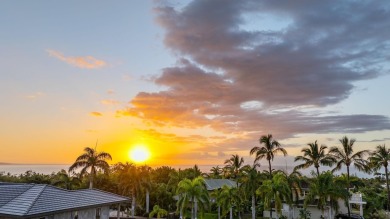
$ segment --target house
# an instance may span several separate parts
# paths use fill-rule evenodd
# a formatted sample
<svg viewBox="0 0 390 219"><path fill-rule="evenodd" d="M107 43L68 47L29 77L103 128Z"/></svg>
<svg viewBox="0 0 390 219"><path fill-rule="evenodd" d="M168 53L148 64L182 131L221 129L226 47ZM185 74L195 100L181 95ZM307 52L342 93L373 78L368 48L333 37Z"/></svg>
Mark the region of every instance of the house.
<svg viewBox="0 0 390 219"><path fill-rule="evenodd" d="M290 204L283 203L282 210L282 215L286 216L289 219L295 219L299 218L300 210L304 209L304 200L310 189L309 189L308 185L302 187L302 193L298 197L298 201L293 204L289 205ZM337 200L339 208L337 213L334 208L331 208L330 202L325 206L324 215L323 215L325 219L333 219L336 214L342 212L347 212L347 207L342 199ZM362 199L362 194L358 193L353 193L351 196L349 202L351 206L353 204L359 206L359 212L352 212L363 216L363 205L367 203ZM321 218L322 212L317 206L318 200L315 201L307 205L306 210L311 213L310 218ZM269 217L270 213L269 211L264 211L263 214L264 217ZM275 210L273 207L273 218L276 218ZM295 201L295 194L294 199Z"/></svg>
<svg viewBox="0 0 390 219"><path fill-rule="evenodd" d="M89 219L93 218L100 219L108 219L110 206L129 202L129 198L95 189L71 190L65 190L50 185L36 184L4 183L0 183L0 219L12 219L17 218L22 219L26 218L31 219Z"/></svg>

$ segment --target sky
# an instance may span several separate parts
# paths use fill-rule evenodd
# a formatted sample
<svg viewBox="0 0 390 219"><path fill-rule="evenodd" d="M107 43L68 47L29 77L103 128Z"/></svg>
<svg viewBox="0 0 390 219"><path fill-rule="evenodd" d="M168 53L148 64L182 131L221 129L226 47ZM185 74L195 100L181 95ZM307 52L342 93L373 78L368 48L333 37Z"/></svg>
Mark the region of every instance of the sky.
<svg viewBox="0 0 390 219"><path fill-rule="evenodd" d="M289 156L275 158L275 165L293 165L293 160L307 144L315 141L328 146L339 146L339 139L345 136L356 139L356 150L371 149L380 144L388 144L390 139L390 71L390 3L386 1L317 1L305 0L291 1L225 0L147 1L143 0L125 1L10 1L0 2L0 134L0 163L71 164L85 147L95 147L112 155L113 163L129 161L128 150L138 145L145 145L151 149L151 158L146 165L220 165L233 154L242 155L248 164L254 160L248 153L251 148L259 145L259 136L270 134L286 149Z"/></svg>

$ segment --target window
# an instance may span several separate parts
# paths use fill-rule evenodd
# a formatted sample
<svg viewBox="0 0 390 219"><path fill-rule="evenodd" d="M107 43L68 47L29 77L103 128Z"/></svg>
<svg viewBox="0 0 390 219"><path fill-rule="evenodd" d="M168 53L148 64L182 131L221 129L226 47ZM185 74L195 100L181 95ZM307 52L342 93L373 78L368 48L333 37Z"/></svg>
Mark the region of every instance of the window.
<svg viewBox="0 0 390 219"><path fill-rule="evenodd" d="M74 219L78 219L78 211L76 211L72 214L75 215L73 217Z"/></svg>

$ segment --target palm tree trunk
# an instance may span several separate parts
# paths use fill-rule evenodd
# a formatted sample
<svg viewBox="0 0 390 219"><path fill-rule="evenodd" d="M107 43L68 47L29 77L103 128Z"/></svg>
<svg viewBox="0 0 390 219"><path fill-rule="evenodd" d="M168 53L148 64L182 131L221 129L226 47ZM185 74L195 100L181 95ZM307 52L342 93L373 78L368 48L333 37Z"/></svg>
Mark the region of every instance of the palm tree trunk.
<svg viewBox="0 0 390 219"><path fill-rule="evenodd" d="M220 205L218 205L218 219L221 219L220 210L221 206L220 208Z"/></svg>
<svg viewBox="0 0 390 219"><path fill-rule="evenodd" d="M95 173L95 170L92 166L91 171L89 178L90 181L89 188L90 189L94 188L93 187L93 181Z"/></svg>
<svg viewBox="0 0 390 219"><path fill-rule="evenodd" d="M195 205L194 212L194 218L197 219L197 218L198 204L196 199L194 205Z"/></svg>
<svg viewBox="0 0 390 219"><path fill-rule="evenodd" d="M149 213L149 191L147 188L146 193L146 213Z"/></svg>
<svg viewBox="0 0 390 219"><path fill-rule="evenodd" d="M233 214L232 207L230 207L230 219L233 219Z"/></svg>
<svg viewBox="0 0 390 219"><path fill-rule="evenodd" d="M351 215L350 208L349 196L350 180L350 174L349 165L347 165L347 191L348 193L347 202L348 218L351 218L350 213Z"/></svg>
<svg viewBox="0 0 390 219"><path fill-rule="evenodd" d="M271 160L270 159L268 160L269 164L269 173L270 175L269 176L272 181L272 173Z"/></svg>
<svg viewBox="0 0 390 219"><path fill-rule="evenodd" d="M192 199L191 208L191 219L194 219L194 199Z"/></svg>
<svg viewBox="0 0 390 219"><path fill-rule="evenodd" d="M319 167L316 167L317 172L317 176L321 175L320 174L319 171Z"/></svg>
<svg viewBox="0 0 390 219"><path fill-rule="evenodd" d="M255 206L256 208L255 203L255 195L253 192L252 197L252 219L256 219L256 211Z"/></svg>
<svg viewBox="0 0 390 219"><path fill-rule="evenodd" d="M132 217L136 216L135 215L135 210L136 202L136 198L133 192L132 199Z"/></svg>
<svg viewBox="0 0 390 219"><path fill-rule="evenodd" d="M388 169L386 164L385 169L386 182L388 197L387 209L389 212L390 208L390 193L389 184L388 173Z"/></svg>

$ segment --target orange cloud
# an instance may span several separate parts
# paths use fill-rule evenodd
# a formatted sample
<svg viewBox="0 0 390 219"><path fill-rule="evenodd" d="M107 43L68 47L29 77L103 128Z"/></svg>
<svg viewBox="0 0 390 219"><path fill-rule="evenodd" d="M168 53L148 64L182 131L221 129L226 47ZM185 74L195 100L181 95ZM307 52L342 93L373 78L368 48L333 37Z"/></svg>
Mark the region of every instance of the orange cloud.
<svg viewBox="0 0 390 219"><path fill-rule="evenodd" d="M45 93L41 92L37 92L33 94L31 94L26 96L26 98L31 100L35 100L45 95Z"/></svg>
<svg viewBox="0 0 390 219"><path fill-rule="evenodd" d="M120 102L115 100L105 99L107 100L101 100L100 103L104 105L115 105L120 104Z"/></svg>
<svg viewBox="0 0 390 219"><path fill-rule="evenodd" d="M53 50L48 49L47 51L49 55L69 64L70 65L81 68L90 69L96 69L105 67L107 64L105 61L94 58L96 57L91 56L87 56L71 57L72 56L67 57L60 52Z"/></svg>
<svg viewBox="0 0 390 219"><path fill-rule="evenodd" d="M91 116L95 116L98 117L103 116L103 114L99 112L91 112L90 114Z"/></svg>

